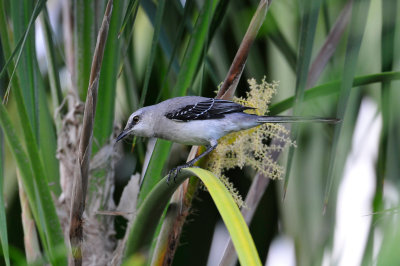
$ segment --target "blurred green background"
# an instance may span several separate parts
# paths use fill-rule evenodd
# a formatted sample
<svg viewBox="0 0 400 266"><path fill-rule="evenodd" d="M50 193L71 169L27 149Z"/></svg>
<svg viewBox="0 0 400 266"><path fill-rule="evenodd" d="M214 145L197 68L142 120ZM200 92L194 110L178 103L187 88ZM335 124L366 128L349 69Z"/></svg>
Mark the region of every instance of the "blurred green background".
<svg viewBox="0 0 400 266"><path fill-rule="evenodd" d="M288 174L281 180L271 180L263 194L249 228L262 261L269 265L368 265L396 265L400 260L397 248L400 242L398 213L400 185L400 119L398 110L400 69L400 7L397 0L273 0L252 48L236 91L236 96L244 96L248 88L247 79L279 81L279 88L271 106L271 114L335 117L342 119L339 125L306 124L292 128L292 136L298 147L288 149L278 158ZM54 199L59 198L63 189L60 183L60 167L56 156L62 129L62 120L72 108L68 103L67 96L76 93L81 101L85 101L93 53L106 1L1 0L0 92L3 97L2 136L1 172L2 196L0 222L2 247L14 263L24 263L26 259L21 211L21 198L17 180L27 180L32 176L40 195L50 195ZM99 92L93 136L93 155L112 140L134 110L175 96L196 95L215 97L218 86L223 82L259 1L141 1L115 0L99 84ZM217 211L208 193L200 190L194 199L172 265L218 265L227 236ZM117 202L131 175L138 172L148 181L151 174L142 170L148 152L147 139L137 138L133 149L131 138L119 146L120 157L115 168L115 188L113 199ZM152 173L158 178L173 166L183 162L189 151L188 147L157 142L152 161L159 166ZM244 168L231 170L226 174L245 198L255 174L253 170ZM114 222L117 239L123 238L127 221L118 216ZM36 157L40 159L44 176L34 168ZM16 163L20 149L27 155L27 160ZM47 234L47 226L37 225L40 237ZM35 194L28 191L28 200L31 205ZM26 179L20 166L26 162ZM14 50L15 54L9 65L4 67ZM297 101L285 102L288 97L295 97ZM14 145L7 134L16 137ZM208 16L209 22L204 22L203 16ZM39 201L46 204L45 196Z"/></svg>

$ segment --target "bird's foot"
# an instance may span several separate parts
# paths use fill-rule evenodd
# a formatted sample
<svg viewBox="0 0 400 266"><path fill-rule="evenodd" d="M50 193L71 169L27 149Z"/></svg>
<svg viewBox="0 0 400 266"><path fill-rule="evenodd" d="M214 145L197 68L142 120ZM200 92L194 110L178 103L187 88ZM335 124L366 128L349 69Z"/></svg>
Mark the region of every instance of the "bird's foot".
<svg viewBox="0 0 400 266"><path fill-rule="evenodd" d="M168 185L172 177L173 179L173 181L176 182L176 178L179 173L183 168L191 167L195 167L197 166L193 166L193 163L189 163L191 162L184 164L176 167L172 169L168 172L167 183Z"/></svg>
<svg viewBox="0 0 400 266"><path fill-rule="evenodd" d="M179 166L177 167L172 169L168 172L167 183L168 185L170 182L170 181L172 177L175 183L176 179L176 178L178 174L181 170L181 169L185 167Z"/></svg>

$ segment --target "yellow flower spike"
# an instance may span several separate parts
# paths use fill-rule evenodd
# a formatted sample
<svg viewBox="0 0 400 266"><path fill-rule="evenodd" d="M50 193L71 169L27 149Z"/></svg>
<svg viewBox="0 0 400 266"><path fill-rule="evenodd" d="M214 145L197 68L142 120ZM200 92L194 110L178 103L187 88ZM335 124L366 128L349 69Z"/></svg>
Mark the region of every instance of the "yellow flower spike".
<svg viewBox="0 0 400 266"><path fill-rule="evenodd" d="M289 137L289 132L286 128L279 124L265 124L243 131L232 133L220 139L219 144L216 149L210 156L208 163L208 169L222 179L225 185L234 197L238 205L241 206L242 200L232 185L224 177L224 171L237 167L249 166L256 170L273 179L281 177L284 173L284 169L273 160L270 155L272 151L278 151L283 150L285 146L294 144ZM264 77L259 85L255 79L248 80L249 88L246 98L234 98L234 101L243 105L255 108L251 110L245 110L249 113L254 113L258 115L265 115L268 111L268 105L276 91L278 82L268 83ZM268 145L266 141L268 139L278 139L284 143L282 146Z"/></svg>

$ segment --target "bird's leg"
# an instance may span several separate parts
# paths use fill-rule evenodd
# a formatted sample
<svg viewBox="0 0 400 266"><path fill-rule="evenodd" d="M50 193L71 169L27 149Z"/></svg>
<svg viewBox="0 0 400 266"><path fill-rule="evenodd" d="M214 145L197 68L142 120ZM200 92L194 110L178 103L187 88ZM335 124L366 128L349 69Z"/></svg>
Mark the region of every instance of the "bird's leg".
<svg viewBox="0 0 400 266"><path fill-rule="evenodd" d="M172 176L174 180L175 183L175 179L178 174L181 170L182 169L187 167L191 167L199 160L211 152L216 148L218 144L217 142L213 142L207 149L207 150L202 153L198 156L186 163L170 170L168 174L167 182L168 184Z"/></svg>

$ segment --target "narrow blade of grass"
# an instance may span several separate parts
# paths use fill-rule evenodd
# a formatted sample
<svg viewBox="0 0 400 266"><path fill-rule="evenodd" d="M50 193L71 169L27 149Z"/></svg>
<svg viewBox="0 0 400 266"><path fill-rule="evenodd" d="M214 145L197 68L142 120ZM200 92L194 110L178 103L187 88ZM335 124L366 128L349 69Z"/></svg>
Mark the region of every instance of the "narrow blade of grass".
<svg viewBox="0 0 400 266"><path fill-rule="evenodd" d="M172 66L176 60L175 58L178 51L178 49L181 45L183 35L185 27L185 22L190 20L189 14L190 16L190 11L194 3L194 0L190 0L185 3L184 11L183 12L182 19L183 23L181 23L177 31L174 44L173 45L173 49L171 55L166 72L165 73L162 84L162 90L160 90L157 99L156 103L157 102L161 99L161 95L170 95L170 93L167 89L167 79L172 68Z"/></svg>
<svg viewBox="0 0 400 266"><path fill-rule="evenodd" d="M59 195L61 191L59 181L59 165L56 156L57 145L56 138L56 134L52 115L50 113L47 98L46 98L44 81L40 73L39 65L37 61L35 47L29 49L34 51L29 55L31 58L30 66L27 73L18 73L19 80L22 81L21 75L33 76L33 80L29 80L30 84L21 83L22 88L26 87L35 87L33 96L35 113L36 126L32 123L37 131L37 142L41 158L44 163L43 166L46 173L47 181L51 186L50 188L55 195ZM46 14L46 9L43 2L42 6L35 7L31 16L29 24L33 21L37 12L36 9L40 8L44 9L44 14ZM22 49L26 49L31 44L27 42L26 46L22 46ZM61 95L61 90L59 86L59 98ZM61 104L61 98L57 101ZM54 56L54 48L53 50L53 58ZM51 73L55 75L57 73Z"/></svg>
<svg viewBox="0 0 400 266"><path fill-rule="evenodd" d="M368 0L354 0L352 11L350 27L346 50L345 61L343 71L343 76L340 88L339 101L337 109L337 118L343 119L346 112L349 97L355 74L359 52L361 45L365 28L370 1ZM341 131L341 123L335 125L330 161L327 177L327 182L324 199L324 205L326 206L328 202L333 181L333 172L335 165L335 159Z"/></svg>
<svg viewBox="0 0 400 266"><path fill-rule="evenodd" d="M110 23L107 41L104 54L103 62L101 70L98 92L98 96L102 103L96 110L93 135L95 140L95 144L92 152L94 154L109 141L114 125L115 101L119 64L120 66L121 45L122 39L118 39L118 32L121 26L122 15L124 10L124 1L116 1L113 8L113 12Z"/></svg>
<svg viewBox="0 0 400 266"><path fill-rule="evenodd" d="M75 59L76 77L73 77L75 85L79 94L81 100L85 102L89 82L90 72L95 43L96 39L95 34L96 30L94 29L95 21L94 13L95 7L95 1L76 0L74 4L74 39Z"/></svg>
<svg viewBox="0 0 400 266"><path fill-rule="evenodd" d="M7 225L5 208L4 199L4 192L3 194L4 188L4 141L3 132L0 128L0 237L2 249L2 253L4 257L5 263L8 266L10 265L9 248L7 229Z"/></svg>
<svg viewBox="0 0 400 266"><path fill-rule="evenodd" d="M135 16L139 3L139 1L137 0L130 0L124 16L120 30L118 32L118 39L121 36L128 22L132 16Z"/></svg>
<svg viewBox="0 0 400 266"><path fill-rule="evenodd" d="M4 183L5 179L4 170L5 161L4 152L4 136L3 131L4 130L0 129L0 243L2 247L2 252L6 266L10 266L10 258L8 238L7 224L4 198ZM0 67L5 63L4 57L2 52L0 52ZM5 84L6 80L0 77L0 84ZM4 89L0 89L0 96L2 97L5 93Z"/></svg>
<svg viewBox="0 0 400 266"><path fill-rule="evenodd" d="M47 182L50 189L56 196L60 195L61 191L60 182L59 162L56 156L57 150L57 144L56 131L53 118L49 110L48 106L48 102L43 87L39 91L39 122L39 143L38 147L40 155L40 159L42 160L45 173L45 175L41 177Z"/></svg>
<svg viewBox="0 0 400 266"><path fill-rule="evenodd" d="M384 73L379 73L367 75L363 76L355 77L352 85L353 88L366 85L372 84L378 82L389 82L395 80L400 80L400 72L382 72ZM331 95L337 93L339 94L341 81L337 80L338 81L333 81L323 84L317 86L306 91L305 90L304 101L308 101L316 98ZM277 115L293 107L295 99L293 96L274 104L270 108L270 115Z"/></svg>
<svg viewBox="0 0 400 266"><path fill-rule="evenodd" d="M156 19L154 29L152 44L146 68L144 83L140 100L139 105L139 106L143 106L147 94L150 77L154 62L156 53L156 50L161 30L162 20L164 12L165 4L165 0L161 0L158 2L158 6L156 15Z"/></svg>
<svg viewBox="0 0 400 266"><path fill-rule="evenodd" d="M185 95L187 90L191 85L197 73L196 72L197 67L200 61L203 57L203 53L204 45L206 45L208 33L212 18L214 12L218 1L205 1L204 6L197 20L196 25L194 29L187 49L185 53L185 57L182 63L179 76L174 89L173 94L174 97L178 96Z"/></svg>
<svg viewBox="0 0 400 266"><path fill-rule="evenodd" d="M329 7L327 2L325 1L323 1L322 6L322 16L324 23L324 29L326 34L328 34L331 28L331 24L329 11ZM349 0L351 1L353 0Z"/></svg>
<svg viewBox="0 0 400 266"><path fill-rule="evenodd" d="M47 101L44 94L44 83L41 75L36 57L34 34L30 30L33 26L38 14L45 6L45 1L42 0L37 2L33 8L33 2L25 3L19 3L15 0L11 6L12 14L12 18L19 22L13 24L16 37L25 39L17 58L17 64L14 66L10 63L10 67L14 67L12 73L16 70L23 99L24 100L20 102L26 106L27 114L29 121L20 120L22 124L28 123L32 128L36 145L42 159L45 164L43 164L46 174L40 178L46 178L48 182L54 184L51 188L57 196L60 191L58 162L56 158L56 141L54 129L53 120L48 110ZM20 17L25 17L21 21ZM20 64L18 66L18 60L20 60Z"/></svg>
<svg viewBox="0 0 400 266"><path fill-rule="evenodd" d="M7 51L8 58L7 61L2 70L0 74L0 79L8 70L9 66L13 70L10 76L10 83L12 82L12 78L14 75L16 69L14 66L14 57L17 56L15 66L18 66L22 52L23 48L25 45L30 31L33 27L33 22L34 22L44 6L45 2L44 0L37 1L28 25L25 29L24 33L20 36L19 40L14 49L12 53L11 52L12 41L8 37L8 27L5 18L6 17L5 10L4 2L1 2L0 8L2 13L1 15L3 21L1 22L3 27L2 30L3 44L7 47L3 48ZM8 85L7 90L5 94L5 98L9 97L8 96L10 85Z"/></svg>
<svg viewBox="0 0 400 266"><path fill-rule="evenodd" d="M45 9L44 7L40 22L42 26L44 35L46 51L46 56L48 67L49 80L51 93L51 97L54 111L58 109L62 102L63 98L60 80L59 76L59 72L58 63L56 57L56 50L53 38L52 33L48 12L46 7ZM61 129L61 116L59 115L55 118L57 130ZM60 110L60 115L64 114L65 108Z"/></svg>
<svg viewBox="0 0 400 266"><path fill-rule="evenodd" d="M56 156L57 147L56 128L55 120L51 114L49 106L50 103L47 99L44 81L40 73L39 64L35 55L34 57L33 66L35 71L37 83L37 90L38 104L37 102L38 113L39 149L45 171L46 171L47 181L50 185L51 190L57 197L61 191L59 175L59 162ZM49 72L49 77L53 75L54 80L54 84L58 83L54 89L56 94L57 99L56 103L61 104L62 96L60 83L58 79L58 70L54 73L50 74L54 69ZM55 47L49 47L53 54L53 59L55 55ZM43 7L44 15L48 13L45 4ZM48 44L53 46L53 41ZM47 27L50 27L49 23Z"/></svg>
<svg viewBox="0 0 400 266"><path fill-rule="evenodd" d="M392 92L394 88L391 88L391 81L382 81L381 98L382 122L383 120L377 167L377 183L374 202L374 212L380 211L382 206L383 186L387 164L387 159L390 129L396 125L391 124L390 103L390 98L396 96ZM396 30L395 27L398 16L397 11L398 1L384 0L382 3L382 18L381 43L381 68L382 72L391 71L393 70L395 47L395 34Z"/></svg>
<svg viewBox="0 0 400 266"><path fill-rule="evenodd" d="M169 37L166 33L164 26L160 28L159 44L164 53L167 58L171 58L172 51L171 44ZM148 17L155 28L157 13L157 8L156 4L152 1L141 1L141 6L145 11L148 15ZM172 65L172 69L177 73L179 69L179 65L177 60L175 58Z"/></svg>
<svg viewBox="0 0 400 266"><path fill-rule="evenodd" d="M351 9L352 5L352 0L349 0L342 10L335 23L335 24L329 33L326 39L324 44L313 62L310 69L307 80L307 89L315 85L315 84L331 58L336 50L337 47L344 33L350 18ZM324 4L324 11L326 8L326 4Z"/></svg>
<svg viewBox="0 0 400 266"><path fill-rule="evenodd" d="M39 122L38 98L39 81L38 83L40 73L37 67L35 48L35 35L30 31L30 27L34 28L34 23L35 18L33 15L41 8L43 8L45 1L38 1L34 7L32 1L26 2L17 0L11 2L11 18L13 22L13 33L17 39L21 38L25 39L17 58L16 69L15 69L19 77L20 85L21 85L24 102L28 111L29 122L31 123L36 140L38 140L39 132L38 124Z"/></svg>
<svg viewBox="0 0 400 266"><path fill-rule="evenodd" d="M312 50L319 12L321 4L321 0L309 1L303 1L303 14L300 32L300 40L296 74L296 82L295 101L293 109L293 115L299 115L304 96L311 58L312 54ZM289 149L284 185L284 189L283 198L285 196L289 182L290 174L294 153L294 148L292 145ZM298 136L298 125L292 125L291 134L291 139L295 141Z"/></svg>
<svg viewBox="0 0 400 266"><path fill-rule="evenodd" d="M381 101L382 123L382 127L380 135L378 155L376 170L376 180L375 193L373 201L373 213L379 213L383 209L384 182L387 177L388 157L389 134L392 134L391 129L396 127L395 123L391 123L390 104L390 97L396 97L391 88L391 82L386 81L381 83ZM395 27L397 19L397 0L382 0L382 19L381 42L381 71L391 71L393 68L393 64L395 49ZM382 215L376 214L374 216L370 226L368 238L363 257L362 265L371 264L375 239L375 230ZM390 154L391 158L397 154Z"/></svg>
<svg viewBox="0 0 400 266"><path fill-rule="evenodd" d="M229 2L231 1L227 0L221 0L217 3L219 4L216 6L213 18L211 22L209 33L209 37L207 47L209 47L216 31L221 24L227 12Z"/></svg>
<svg viewBox="0 0 400 266"><path fill-rule="evenodd" d="M282 32L276 20L273 12L271 12L266 16L266 20L261 30L263 32L265 32L266 36L273 42L280 51L293 71L296 71L297 57L295 52L289 43L289 42Z"/></svg>

